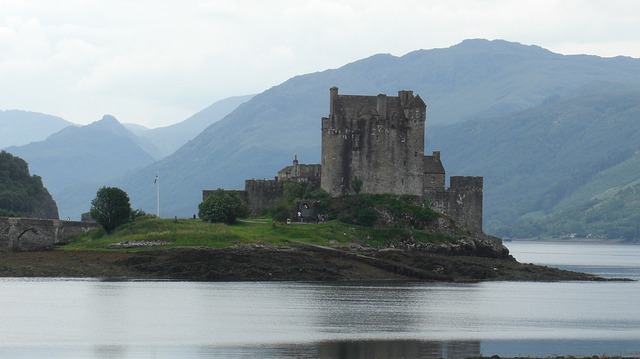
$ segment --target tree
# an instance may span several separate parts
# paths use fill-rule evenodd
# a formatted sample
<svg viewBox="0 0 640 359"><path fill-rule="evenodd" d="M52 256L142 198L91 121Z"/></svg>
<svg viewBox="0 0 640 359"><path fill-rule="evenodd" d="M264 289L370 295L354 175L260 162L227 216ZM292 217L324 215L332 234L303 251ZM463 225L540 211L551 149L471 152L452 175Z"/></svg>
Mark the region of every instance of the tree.
<svg viewBox="0 0 640 359"><path fill-rule="evenodd" d="M132 212L129 197L125 191L115 187L102 187L97 193L95 198L91 202L92 206L90 211L91 217L103 227L107 233L111 233L116 228L121 225L131 221Z"/></svg>
<svg viewBox="0 0 640 359"><path fill-rule="evenodd" d="M236 222L237 218L242 218L247 217L250 213L250 208L243 201L236 191L226 191L222 189L217 189L199 205L199 217L205 221L216 223L221 223L232 224Z"/></svg>

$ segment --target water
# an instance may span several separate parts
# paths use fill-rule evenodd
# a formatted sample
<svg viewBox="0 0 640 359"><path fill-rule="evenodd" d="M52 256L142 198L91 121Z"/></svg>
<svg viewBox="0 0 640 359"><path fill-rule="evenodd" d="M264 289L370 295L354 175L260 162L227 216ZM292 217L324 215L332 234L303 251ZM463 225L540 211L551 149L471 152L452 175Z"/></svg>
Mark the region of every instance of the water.
<svg viewBox="0 0 640 359"><path fill-rule="evenodd" d="M230 283L150 282L103 282L95 280L0 278L0 357L23 358L334 358L409 358L438 357L459 358L482 355L520 356L579 355L605 354L614 355L640 355L640 307L637 303L640 287L639 282L565 282L559 283L503 282L471 284L400 284ZM506 243L519 261L581 270L611 277L630 277L640 280L640 246L519 242Z"/></svg>

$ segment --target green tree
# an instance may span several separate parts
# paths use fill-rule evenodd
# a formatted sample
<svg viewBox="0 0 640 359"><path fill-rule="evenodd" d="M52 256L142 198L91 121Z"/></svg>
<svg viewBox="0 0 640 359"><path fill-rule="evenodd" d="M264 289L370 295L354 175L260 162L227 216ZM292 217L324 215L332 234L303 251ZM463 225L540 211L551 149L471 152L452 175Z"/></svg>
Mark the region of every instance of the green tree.
<svg viewBox="0 0 640 359"><path fill-rule="evenodd" d="M250 209L240 197L238 193L234 191L226 191L222 189L217 189L212 194L199 204L199 216L202 220L215 223L221 223L232 224L236 222L237 218L242 218L247 217L250 213Z"/></svg>
<svg viewBox="0 0 640 359"><path fill-rule="evenodd" d="M90 211L91 217L103 227L107 233L111 233L116 228L121 225L131 221L132 211L129 198L126 192L116 187L102 187L97 193L95 198L91 202L92 206Z"/></svg>
<svg viewBox="0 0 640 359"><path fill-rule="evenodd" d="M308 182L302 181L289 181L284 184L284 197L287 202L291 204L296 200L301 199L306 199L309 190L309 186Z"/></svg>

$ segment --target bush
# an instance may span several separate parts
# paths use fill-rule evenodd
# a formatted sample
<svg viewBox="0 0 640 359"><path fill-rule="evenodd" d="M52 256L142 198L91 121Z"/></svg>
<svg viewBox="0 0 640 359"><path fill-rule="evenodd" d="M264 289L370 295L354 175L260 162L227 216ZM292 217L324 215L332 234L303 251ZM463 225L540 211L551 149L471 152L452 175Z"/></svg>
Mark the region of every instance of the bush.
<svg viewBox="0 0 640 359"><path fill-rule="evenodd" d="M202 220L214 223L221 223L232 224L236 222L237 218L246 218L250 213L250 208L241 199L237 192L233 191L226 191L222 189L217 189L199 205L199 216Z"/></svg>
<svg viewBox="0 0 640 359"><path fill-rule="evenodd" d="M97 191L96 198L91 201L92 206L90 212L91 217L104 228L107 233L111 233L116 228L121 225L131 221L132 211L129 198L126 192L116 187L103 187Z"/></svg>
<svg viewBox="0 0 640 359"><path fill-rule="evenodd" d="M279 222L283 222L283 223L287 221L287 219L291 218L291 213L292 205L288 203L283 198L274 204L269 210L269 214L273 220Z"/></svg>
<svg viewBox="0 0 640 359"><path fill-rule="evenodd" d="M332 199L329 208L329 213L331 218L336 218L343 223L356 224L369 227L374 226L378 220L379 213L385 213L390 222L386 226L408 228L424 228L426 225L439 216L439 214L431 209L421 198L410 196L400 196L385 194L378 195L366 194L362 195L349 195Z"/></svg>

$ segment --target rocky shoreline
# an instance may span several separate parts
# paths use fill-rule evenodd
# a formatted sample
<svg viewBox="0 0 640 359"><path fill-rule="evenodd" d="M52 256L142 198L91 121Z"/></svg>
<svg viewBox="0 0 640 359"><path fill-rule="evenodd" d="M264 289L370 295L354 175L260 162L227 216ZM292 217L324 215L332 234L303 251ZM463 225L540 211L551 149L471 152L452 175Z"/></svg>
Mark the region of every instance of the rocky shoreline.
<svg viewBox="0 0 640 359"><path fill-rule="evenodd" d="M505 248L489 239L489 242L465 242L428 248L415 248L416 243L405 243L399 248L376 249L365 247L333 248L301 244L296 244L290 247L279 247L261 244L243 245L221 249L195 248L146 249L142 251L120 250L98 252L82 251L0 252L0 277L48 277L99 278L113 280L176 280L199 281L439 281L443 282L510 281L586 281L606 280L595 276L529 264L518 263L507 252L488 250Z"/></svg>

